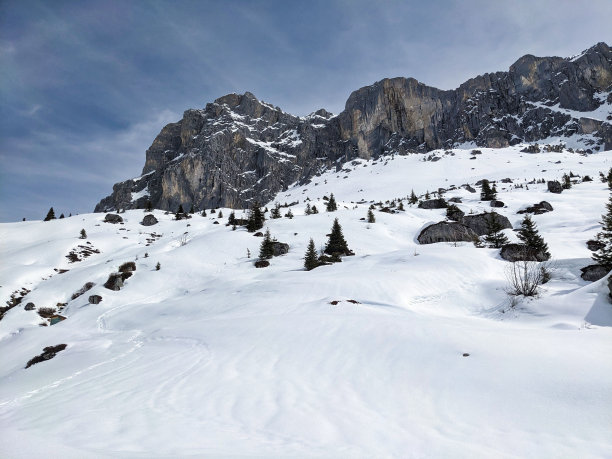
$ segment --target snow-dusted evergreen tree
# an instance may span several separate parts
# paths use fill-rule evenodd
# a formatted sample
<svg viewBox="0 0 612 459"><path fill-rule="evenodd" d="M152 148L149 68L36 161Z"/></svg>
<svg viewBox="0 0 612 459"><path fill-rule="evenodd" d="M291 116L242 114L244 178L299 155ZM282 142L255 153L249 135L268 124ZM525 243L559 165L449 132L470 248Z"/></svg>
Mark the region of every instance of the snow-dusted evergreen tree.
<svg viewBox="0 0 612 459"><path fill-rule="evenodd" d="M269 228L267 228L264 237L260 246L260 250L259 257L260 260L264 260L272 258L274 254L274 242L271 236Z"/></svg>
<svg viewBox="0 0 612 459"><path fill-rule="evenodd" d="M312 238L311 238L308 245L304 260L304 268L309 271L315 268L319 265L318 257L316 249L315 244Z"/></svg>
<svg viewBox="0 0 612 459"><path fill-rule="evenodd" d="M292 209L288 209L287 213L285 214L285 218L286 217L290 219L292 219L294 216L291 210Z"/></svg>
<svg viewBox="0 0 612 459"><path fill-rule="evenodd" d="M486 219L487 227L487 233L484 238L485 241L489 247L494 248L500 248L509 242L507 236L502 232L504 228L500 222L496 213L494 212L489 214L491 217Z"/></svg>
<svg viewBox="0 0 612 459"><path fill-rule="evenodd" d="M606 205L607 213L602 216L602 222L601 220L602 230L597 235L596 239L603 246L592 255L593 260L599 264L611 269L612 269L612 194L611 194Z"/></svg>
<svg viewBox="0 0 612 459"><path fill-rule="evenodd" d="M331 193L328 201L326 206L326 210L329 212L332 212L337 210L337 204L335 199L333 193Z"/></svg>
<svg viewBox="0 0 612 459"><path fill-rule="evenodd" d="M254 232L262 228L265 220L264 214L262 213L259 202L255 201L251 207L249 216L247 224L247 232Z"/></svg>
<svg viewBox="0 0 612 459"><path fill-rule="evenodd" d="M533 251L536 253L541 253L547 260L551 256L548 250L548 246L544 241L530 215L527 215L521 223L521 228L518 230L517 235L519 239L528 249Z"/></svg>
<svg viewBox="0 0 612 459"><path fill-rule="evenodd" d="M305 209L305 215L309 215L312 214L312 210L310 205L308 202Z"/></svg>
<svg viewBox="0 0 612 459"><path fill-rule="evenodd" d="M367 222L370 223L375 223L376 220L373 212L372 209L369 209L367 215Z"/></svg>
<svg viewBox="0 0 612 459"><path fill-rule="evenodd" d="M87 239L87 235L85 229L81 229L80 234L80 239Z"/></svg>
<svg viewBox="0 0 612 459"><path fill-rule="evenodd" d="M280 204L278 203L276 203L270 214L270 218L274 219L278 219L282 217L280 210Z"/></svg>
<svg viewBox="0 0 612 459"><path fill-rule="evenodd" d="M337 218L334 221L330 235L326 246L324 252L331 255L335 254L346 255L350 253L347 243L343 235L342 229Z"/></svg>
<svg viewBox="0 0 612 459"><path fill-rule="evenodd" d="M175 220L179 220L183 218L184 218L185 214L182 204L180 204L177 211L175 215Z"/></svg>
<svg viewBox="0 0 612 459"><path fill-rule="evenodd" d="M484 201L491 201L496 199L496 192L493 188L492 190L490 183L487 179L483 179L481 186L481 200Z"/></svg>
<svg viewBox="0 0 612 459"><path fill-rule="evenodd" d="M49 221L53 219L56 219L53 207L51 207L48 212L44 220L45 221Z"/></svg>
<svg viewBox="0 0 612 459"><path fill-rule="evenodd" d="M562 177L562 188L565 189L569 189L572 187L571 178L566 172Z"/></svg>
<svg viewBox="0 0 612 459"><path fill-rule="evenodd" d="M409 203L412 204L416 204L418 202L418 198L414 192L414 190L412 190L411 193L409 200Z"/></svg>
<svg viewBox="0 0 612 459"><path fill-rule="evenodd" d="M315 204L314 206L313 204L312 209L312 214L318 214L319 212Z"/></svg>
<svg viewBox="0 0 612 459"><path fill-rule="evenodd" d="M234 226L236 225L236 219L234 211L232 211L229 216L228 219L228 224Z"/></svg>

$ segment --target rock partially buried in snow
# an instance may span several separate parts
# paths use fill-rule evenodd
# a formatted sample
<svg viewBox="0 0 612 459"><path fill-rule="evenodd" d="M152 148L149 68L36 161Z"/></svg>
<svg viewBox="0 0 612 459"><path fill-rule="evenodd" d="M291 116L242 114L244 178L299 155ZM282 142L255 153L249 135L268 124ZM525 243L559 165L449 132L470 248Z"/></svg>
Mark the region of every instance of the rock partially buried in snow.
<svg viewBox="0 0 612 459"><path fill-rule="evenodd" d="M259 260L255 262L255 267L258 268L264 268L270 266L270 265L269 261L265 260Z"/></svg>
<svg viewBox="0 0 612 459"><path fill-rule="evenodd" d="M553 211L552 205L546 201L542 201L534 205L518 211L518 214L532 213L537 215Z"/></svg>
<svg viewBox="0 0 612 459"><path fill-rule="evenodd" d="M487 235L489 224L494 215L503 229L512 229L512 226L508 218L495 212L487 213L464 216L462 223L473 230L478 236Z"/></svg>
<svg viewBox="0 0 612 459"><path fill-rule="evenodd" d="M496 208L501 208L505 206L504 202L502 201L497 200L493 200L491 201L490 202L490 206Z"/></svg>
<svg viewBox="0 0 612 459"><path fill-rule="evenodd" d="M441 198L437 199L432 199L423 201L419 203L418 208L427 209L439 209L446 208L447 204L445 200Z"/></svg>
<svg viewBox="0 0 612 459"><path fill-rule="evenodd" d="M441 242L458 242L462 241L467 242L471 242L478 239L478 235L470 228L460 223L450 222L441 222L430 225L422 230L417 239L420 244L429 244Z"/></svg>
<svg viewBox="0 0 612 459"><path fill-rule="evenodd" d="M67 344L57 344L59 345L45 347L42 353L28 361L26 365L26 369L33 365L53 358L60 352L67 348Z"/></svg>
<svg viewBox="0 0 612 459"><path fill-rule="evenodd" d="M120 215L116 214L108 213L105 217L104 222L116 224L118 223L122 223L123 221L122 217Z"/></svg>
<svg viewBox="0 0 612 459"><path fill-rule="evenodd" d="M552 193L558 194L562 193L563 189L563 188L560 182L556 181L548 181L547 184L548 191Z"/></svg>
<svg viewBox="0 0 612 459"><path fill-rule="evenodd" d="M603 278L607 275L610 270L604 266L596 264L581 268L581 278L586 281L595 281L599 280Z"/></svg>
<svg viewBox="0 0 612 459"><path fill-rule="evenodd" d="M274 241L273 244L273 256L278 256L286 254L289 252L289 245L285 243Z"/></svg>
<svg viewBox="0 0 612 459"><path fill-rule="evenodd" d="M152 214L146 214L141 223L141 225L146 226L152 226L158 223L158 221L154 215Z"/></svg>
<svg viewBox="0 0 612 459"><path fill-rule="evenodd" d="M118 291L122 288L124 284L123 281L123 277L124 273L111 273L108 279L104 285L104 287L110 290L117 291Z"/></svg>
<svg viewBox="0 0 612 459"><path fill-rule="evenodd" d="M90 297L89 295L88 302L91 304L99 304L102 300L102 296L98 295L91 295Z"/></svg>
<svg viewBox="0 0 612 459"><path fill-rule="evenodd" d="M540 262L548 260L550 257L541 251L537 251L530 249L524 244L511 243L503 246L500 252L500 256L505 260L512 262L521 261L535 261Z"/></svg>

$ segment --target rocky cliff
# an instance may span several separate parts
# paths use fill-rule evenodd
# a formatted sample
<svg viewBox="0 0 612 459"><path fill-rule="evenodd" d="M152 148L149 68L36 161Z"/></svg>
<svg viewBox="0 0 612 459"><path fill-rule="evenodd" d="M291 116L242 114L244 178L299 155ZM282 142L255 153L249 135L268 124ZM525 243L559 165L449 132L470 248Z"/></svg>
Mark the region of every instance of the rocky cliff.
<svg viewBox="0 0 612 459"><path fill-rule="evenodd" d="M216 207L246 207L254 199L268 201L292 183L307 181L323 169L340 166L355 157L368 158L391 153L403 154L424 152L466 144L493 148L557 137L570 137L582 143L585 150L612 149L612 51L606 43L600 43L572 58L523 56L510 67L509 71L482 75L465 82L458 89L445 91L427 86L411 78L386 79L353 92L348 99L344 111L335 116L322 109L306 117L297 117L259 100L251 93L226 95L200 109L187 110L180 121L165 126L146 153L146 160L141 177L114 184L113 193L96 205L95 212L144 207L149 200L154 207L174 211L180 203L187 209L192 205L197 209Z"/></svg>

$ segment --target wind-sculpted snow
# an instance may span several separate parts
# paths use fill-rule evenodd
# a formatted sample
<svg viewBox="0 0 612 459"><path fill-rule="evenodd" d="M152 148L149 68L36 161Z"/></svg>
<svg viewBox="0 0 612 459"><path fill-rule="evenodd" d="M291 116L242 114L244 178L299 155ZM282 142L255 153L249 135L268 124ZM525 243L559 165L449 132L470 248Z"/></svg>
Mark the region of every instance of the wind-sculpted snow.
<svg viewBox="0 0 612 459"><path fill-rule="evenodd" d="M5 457L211 457L225 456L438 457L606 457L611 449L612 307L608 299L607 279L591 283L581 280L580 269L591 262L586 242L596 235L609 191L598 175L612 167L612 153L521 153L522 145L504 149L482 149L480 156L461 150L348 162L338 171L325 172L306 185L291 185L266 206L300 201L291 207L294 218L268 219L265 225L278 240L289 244L289 254L272 258L270 267L257 270L253 265L261 240L239 227L224 226L232 209L179 221L159 210L152 212L159 221L154 227L142 227L142 210L122 212L124 224L103 223L104 214L85 214L59 220L0 224L0 301L5 301L22 286L32 291L0 321L0 456ZM516 211L545 200L555 210L533 217L553 257L552 277L536 298L521 300L512 308L506 295L505 262L498 251L463 242L420 245L416 238L423 227L445 219L445 209L421 209L406 203L412 189L420 196L446 187L445 198L460 197L458 207L468 215L491 210L488 202L479 202L478 179L493 180L506 207L494 209L517 227L524 216ZM342 262L304 272L303 258L310 237L322 248L336 216L354 256L344 257ZM45 319L23 306L31 301L39 308L66 302L63 321L53 326L38 326ZM118 292L103 288L106 278L128 260L137 267ZM404 212L388 213L375 210L376 223L363 221L371 204L403 197ZM571 170L577 177L574 186L558 195L547 192L545 183L530 183L533 179L558 180ZM51 360L24 368L44 347L66 342L67 348ZM100 251L74 264L64 256L87 241ZM324 197L334 193L339 211L326 214ZM72 301L71 295L89 281L97 285ZM303 215L307 202L321 210L317 215ZM103 298L100 304L88 304L87 296L97 294ZM507 228L504 232L514 243L517 235ZM468 183L478 191L471 194L463 185ZM578 178L588 174L595 180L583 182ZM78 239L83 227L89 239Z"/></svg>

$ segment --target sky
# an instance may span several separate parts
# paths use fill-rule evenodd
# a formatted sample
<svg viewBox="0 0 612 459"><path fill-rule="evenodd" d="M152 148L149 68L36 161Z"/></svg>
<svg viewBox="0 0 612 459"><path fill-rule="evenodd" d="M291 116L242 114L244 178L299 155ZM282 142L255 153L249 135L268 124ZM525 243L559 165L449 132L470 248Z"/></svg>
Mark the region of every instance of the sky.
<svg viewBox="0 0 612 459"><path fill-rule="evenodd" d="M43 219L51 206L59 214L91 212L100 199L110 194L114 183L140 175L145 159L145 152L165 124L179 120L187 108L199 108L225 94L251 92L261 99L298 116L323 108L338 114L352 91L387 77L412 77L431 86L449 90L478 74L505 70L523 54L572 56L602 40L612 45L612 1L521 0L393 1L358 0L262 1L151 1L59 1L0 0L0 221Z"/></svg>

